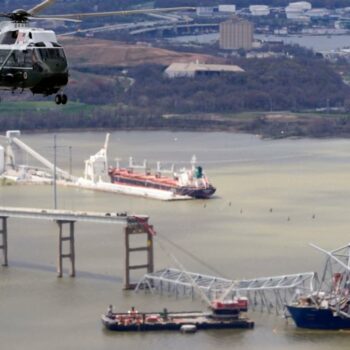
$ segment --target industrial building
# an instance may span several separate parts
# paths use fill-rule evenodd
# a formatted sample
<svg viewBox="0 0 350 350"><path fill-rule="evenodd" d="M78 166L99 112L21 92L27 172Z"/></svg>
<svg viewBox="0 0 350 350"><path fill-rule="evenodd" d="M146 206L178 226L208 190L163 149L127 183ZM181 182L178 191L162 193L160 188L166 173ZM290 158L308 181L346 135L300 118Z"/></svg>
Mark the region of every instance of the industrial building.
<svg viewBox="0 0 350 350"><path fill-rule="evenodd" d="M254 28L253 23L246 20L241 19L237 17L234 17L224 22L220 23L220 42L219 40L220 49L229 50L234 50L243 49L248 50L252 49Z"/></svg>
<svg viewBox="0 0 350 350"><path fill-rule="evenodd" d="M231 73L242 73L245 71L238 66L234 65L207 64L202 64L198 62L192 62L188 63L173 63L166 69L164 73L168 78L187 77L205 76L216 75Z"/></svg>

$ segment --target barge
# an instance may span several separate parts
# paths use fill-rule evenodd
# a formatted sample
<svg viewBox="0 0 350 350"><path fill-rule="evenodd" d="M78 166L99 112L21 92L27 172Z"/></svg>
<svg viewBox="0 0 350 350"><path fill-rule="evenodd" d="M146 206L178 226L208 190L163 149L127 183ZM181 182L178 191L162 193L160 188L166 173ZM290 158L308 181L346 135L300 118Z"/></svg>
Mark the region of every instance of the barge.
<svg viewBox="0 0 350 350"><path fill-rule="evenodd" d="M196 330L217 329L235 329L237 328L250 329L254 328L254 322L241 313L247 311L248 303L247 298L240 298L229 302L217 301L212 303L211 311L207 312L194 311L174 312L169 312L166 308L161 312L138 312L133 307L126 313L122 313L114 312L112 306L110 305L106 314L103 314L101 318L103 324L108 330L115 331L159 331L163 330L189 332L195 332Z"/></svg>

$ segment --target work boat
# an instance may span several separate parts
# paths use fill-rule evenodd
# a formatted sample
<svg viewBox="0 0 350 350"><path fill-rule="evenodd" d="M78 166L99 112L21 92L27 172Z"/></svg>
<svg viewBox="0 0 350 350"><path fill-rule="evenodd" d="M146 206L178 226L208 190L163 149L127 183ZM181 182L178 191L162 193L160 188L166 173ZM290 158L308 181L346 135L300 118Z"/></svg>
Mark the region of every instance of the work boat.
<svg viewBox="0 0 350 350"><path fill-rule="evenodd" d="M191 169L184 168L177 172L174 171L174 167L170 170L165 171L161 169L159 161L158 163L156 171L152 172L147 166L147 161L144 161L143 165L134 166L132 158L129 159L129 166L125 168L120 167L118 161L116 167L111 167L108 172L112 183L128 187L136 187L146 189L153 189L171 193L176 196L184 196L201 199L206 199L212 196L216 190L209 182L201 166L196 166L196 160L194 156L191 162L192 166Z"/></svg>
<svg viewBox="0 0 350 350"><path fill-rule="evenodd" d="M322 280L319 282L317 278L314 281L313 291L305 295L301 294L296 296L295 300L286 306L288 312L298 327L313 329L325 329L329 330L350 329L350 245L348 245L329 252L315 246L318 249L327 255L327 260L324 269Z"/></svg>
<svg viewBox="0 0 350 350"><path fill-rule="evenodd" d="M236 298L231 301L213 301L210 306L210 312L191 311L177 312L169 312L166 308L161 312L137 312L133 306L128 312L124 313L113 312L113 306L109 306L107 313L102 316L101 321L107 329L114 331L147 331L170 330L178 330L184 332L194 332L198 329L222 329L245 328L253 328L255 323L241 314L248 310L248 302L247 298Z"/></svg>

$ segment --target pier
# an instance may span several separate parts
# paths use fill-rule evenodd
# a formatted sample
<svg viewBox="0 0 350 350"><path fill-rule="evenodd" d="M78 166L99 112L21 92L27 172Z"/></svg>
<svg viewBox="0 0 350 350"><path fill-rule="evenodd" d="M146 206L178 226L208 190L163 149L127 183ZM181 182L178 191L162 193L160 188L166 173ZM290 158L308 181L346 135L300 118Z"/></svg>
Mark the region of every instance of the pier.
<svg viewBox="0 0 350 350"><path fill-rule="evenodd" d="M63 265L64 261L68 261L70 268L70 276L75 278L76 272L75 249L75 223L82 222L98 223L120 225L124 226L125 244L125 264L124 289L131 289L135 286L131 281L131 272L135 270L146 269L147 273L152 273L154 268L153 239L154 231L153 226L149 225L149 217L145 215L129 215L125 213L95 212L74 211L51 209L20 208L6 207L0 207L0 247L3 257L2 265L6 267L9 265L8 258L8 244L9 228L8 221L15 218L37 220L47 220L56 222L58 226L58 243L57 266L57 273L58 277L63 277ZM139 265L130 265L130 253L141 251L146 252L146 260L145 264ZM130 236L135 234L140 235L146 235L147 245L140 247L130 247ZM68 253L63 253L66 246L68 246Z"/></svg>

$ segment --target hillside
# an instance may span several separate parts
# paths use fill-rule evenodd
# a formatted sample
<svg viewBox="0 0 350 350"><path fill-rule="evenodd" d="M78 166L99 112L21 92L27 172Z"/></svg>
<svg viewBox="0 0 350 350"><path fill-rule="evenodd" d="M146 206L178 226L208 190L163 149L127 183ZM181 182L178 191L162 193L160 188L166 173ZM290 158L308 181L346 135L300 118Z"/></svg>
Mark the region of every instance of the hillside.
<svg viewBox="0 0 350 350"><path fill-rule="evenodd" d="M187 62L192 61L199 60L204 63L219 63L223 59L208 55L186 53L151 47L146 44L135 45L112 41L88 38L70 37L60 37L60 42L64 47L71 66L75 68L92 67L96 67L100 66L107 67L119 67L134 66L144 64L153 64L168 65L175 61Z"/></svg>

